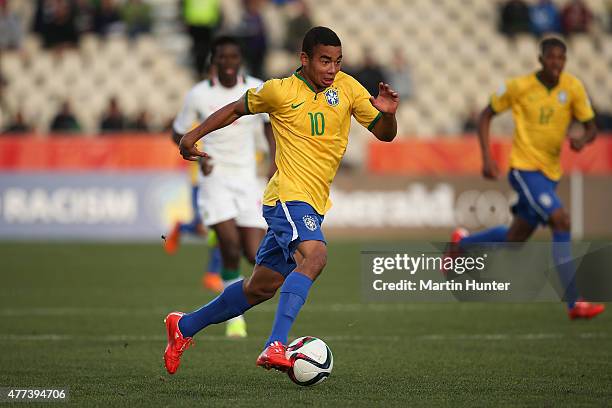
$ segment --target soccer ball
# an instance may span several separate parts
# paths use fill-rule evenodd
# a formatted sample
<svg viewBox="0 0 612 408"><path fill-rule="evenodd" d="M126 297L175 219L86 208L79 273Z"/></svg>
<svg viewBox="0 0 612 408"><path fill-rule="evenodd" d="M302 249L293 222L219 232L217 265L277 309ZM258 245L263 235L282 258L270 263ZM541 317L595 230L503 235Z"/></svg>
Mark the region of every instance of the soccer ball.
<svg viewBox="0 0 612 408"><path fill-rule="evenodd" d="M314 337L306 336L298 338L288 345L286 352L286 356L292 363L292 367L287 371L288 375L293 382L302 386L310 386L318 384L325 380L331 373L333 366L333 356L331 351L324 341Z"/></svg>

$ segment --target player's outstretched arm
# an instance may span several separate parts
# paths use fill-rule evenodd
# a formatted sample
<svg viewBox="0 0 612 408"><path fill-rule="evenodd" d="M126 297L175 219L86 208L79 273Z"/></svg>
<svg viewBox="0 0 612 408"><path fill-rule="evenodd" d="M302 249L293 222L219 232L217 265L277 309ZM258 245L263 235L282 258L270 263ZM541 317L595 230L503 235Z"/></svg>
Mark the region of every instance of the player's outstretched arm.
<svg viewBox="0 0 612 408"><path fill-rule="evenodd" d="M247 113L245 106L245 100L243 96L242 98L221 108L212 114L198 126L184 135L181 139L179 145L180 153L185 160L193 161L197 161L199 157L207 157L206 153L198 150L195 146L196 142L206 135L214 131L229 125L239 118Z"/></svg>
<svg viewBox="0 0 612 408"><path fill-rule="evenodd" d="M584 131L581 137L577 138L570 138L570 146L573 150L578 152L582 150L585 146L595 140L597 133L597 129L594 118L590 120L583 123Z"/></svg>
<svg viewBox="0 0 612 408"><path fill-rule="evenodd" d="M172 132L172 139L177 146L180 145L180 141L183 136L183 135L177 132L173 129Z"/></svg>
<svg viewBox="0 0 612 408"><path fill-rule="evenodd" d="M485 178L490 179L497 179L499 175L499 170L497 164L492 156L490 146L490 124L492 119L495 115L495 112L489 104L480 114L478 124L478 136L480 144L483 163L482 168L482 173Z"/></svg>
<svg viewBox="0 0 612 408"><path fill-rule="evenodd" d="M387 84L381 82L379 85L379 92L377 98L371 97L370 101L375 108L382 113L382 116L374 126L371 131L379 140L389 142L393 140L397 133L397 123L395 115L399 104L399 94L395 91Z"/></svg>

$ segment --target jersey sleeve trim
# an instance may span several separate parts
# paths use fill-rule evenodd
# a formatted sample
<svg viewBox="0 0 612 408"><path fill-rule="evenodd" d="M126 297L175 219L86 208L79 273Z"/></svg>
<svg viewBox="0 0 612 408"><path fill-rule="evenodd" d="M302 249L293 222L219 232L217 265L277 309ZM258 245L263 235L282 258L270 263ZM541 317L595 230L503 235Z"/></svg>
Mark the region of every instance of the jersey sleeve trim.
<svg viewBox="0 0 612 408"><path fill-rule="evenodd" d="M249 91L248 89L245 93L244 97L245 101L245 110L247 114L252 114L252 113L249 108L248 101L248 97Z"/></svg>
<svg viewBox="0 0 612 408"><path fill-rule="evenodd" d="M382 112L379 112L377 115L368 126L367 128L370 132L373 129L376 124L380 119L382 116Z"/></svg>
<svg viewBox="0 0 612 408"><path fill-rule="evenodd" d="M496 110L494 106L494 104L493 97L490 97L489 100L489 106L493 113L496 114L496 115L501 113L501 111Z"/></svg>

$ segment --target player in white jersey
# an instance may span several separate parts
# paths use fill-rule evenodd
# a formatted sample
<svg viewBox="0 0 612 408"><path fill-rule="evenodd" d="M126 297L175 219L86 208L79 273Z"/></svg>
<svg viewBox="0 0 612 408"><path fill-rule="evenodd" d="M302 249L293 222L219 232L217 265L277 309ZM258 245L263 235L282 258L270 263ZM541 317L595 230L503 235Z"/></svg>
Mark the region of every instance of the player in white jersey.
<svg viewBox="0 0 612 408"><path fill-rule="evenodd" d="M263 126L270 148L271 166L269 174L273 174L276 169L274 164L275 146L268 115L247 115L231 125L210 134L202 148L211 157L201 162L202 172L199 191L198 205L204 224L215 231L220 245L223 263L221 275L226 286L240 279L240 258L242 254L253 264L258 247L265 234L266 223L262 215L263 183L257 180L255 139ZM242 97L247 90L262 84L261 80L240 74L241 54L239 42L233 37L224 36L216 39L211 48L211 57L214 73L210 78L195 85L187 95L182 109L173 122L173 140L178 144L182 136L189 131L194 123L199 123L223 106ZM243 316L228 321L226 334L231 337L246 337L246 326Z"/></svg>

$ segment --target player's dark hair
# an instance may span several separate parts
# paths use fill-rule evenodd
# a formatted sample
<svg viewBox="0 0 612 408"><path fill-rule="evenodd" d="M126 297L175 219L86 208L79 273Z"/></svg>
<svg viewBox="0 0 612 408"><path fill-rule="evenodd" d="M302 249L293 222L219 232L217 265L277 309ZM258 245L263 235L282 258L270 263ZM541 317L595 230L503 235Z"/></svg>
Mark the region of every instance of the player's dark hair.
<svg viewBox="0 0 612 408"><path fill-rule="evenodd" d="M235 37L227 35L221 35L223 36L216 37L213 41L211 45L210 58L211 62L213 60L220 47L226 45L235 45L240 51L241 45L238 39Z"/></svg>
<svg viewBox="0 0 612 408"><path fill-rule="evenodd" d="M337 46L341 46L341 42L339 38L335 32L327 27L318 26L312 28L305 34L302 45L302 52L306 53L311 58L313 54L313 50L316 45Z"/></svg>
<svg viewBox="0 0 612 408"><path fill-rule="evenodd" d="M548 49L556 47L557 47L561 48L565 53L567 51L567 47L565 43L560 39L556 37L550 37L543 39L540 43L540 55L544 55Z"/></svg>

